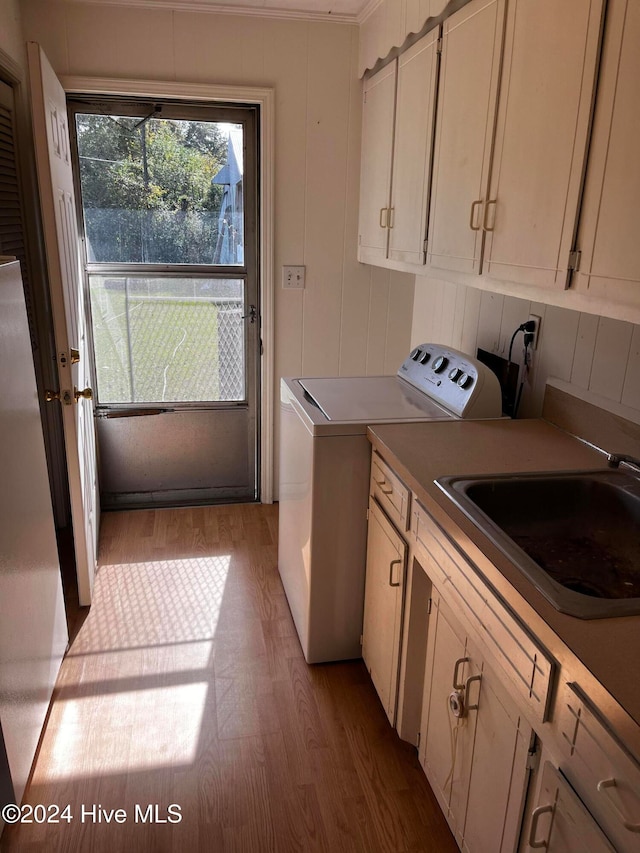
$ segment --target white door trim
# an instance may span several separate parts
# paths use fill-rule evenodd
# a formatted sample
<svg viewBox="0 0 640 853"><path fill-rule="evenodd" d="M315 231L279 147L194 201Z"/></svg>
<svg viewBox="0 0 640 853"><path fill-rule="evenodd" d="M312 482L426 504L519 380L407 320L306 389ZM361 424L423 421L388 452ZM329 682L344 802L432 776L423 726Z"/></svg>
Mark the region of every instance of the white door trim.
<svg viewBox="0 0 640 853"><path fill-rule="evenodd" d="M274 92L271 88L134 80L71 76L59 77L67 94L86 94L167 98L195 101L211 101L256 104L260 109L259 162L259 197L260 225L259 238L262 357L261 362L260 428L260 497L262 503L273 503L274 470L273 429L274 407L274 277L273 273L274 137Z"/></svg>

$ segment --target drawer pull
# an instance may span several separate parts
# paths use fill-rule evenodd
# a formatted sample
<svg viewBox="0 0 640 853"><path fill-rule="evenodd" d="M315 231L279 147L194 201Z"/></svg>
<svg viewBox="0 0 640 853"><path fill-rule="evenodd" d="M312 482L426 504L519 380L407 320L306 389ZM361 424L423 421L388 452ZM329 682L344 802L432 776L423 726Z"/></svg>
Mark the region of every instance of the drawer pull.
<svg viewBox="0 0 640 853"><path fill-rule="evenodd" d="M464 690L465 684L459 681L459 670L460 666L469 661L469 657L462 657L455 662L453 676L453 687L456 691L460 690Z"/></svg>
<svg viewBox="0 0 640 853"><path fill-rule="evenodd" d="M384 486L386 482L384 479L381 481L374 480L375 483L383 494L388 495L393 493L393 487L392 487L388 489L384 489L383 486Z"/></svg>
<svg viewBox="0 0 640 853"><path fill-rule="evenodd" d="M403 563L403 560L399 559L395 559L390 562L389 577L389 586L394 587L401 587L401 581L393 582L393 569L394 565Z"/></svg>
<svg viewBox="0 0 640 853"><path fill-rule="evenodd" d="M547 839L536 839L537 829L539 818L544 814L549 813L553 813L554 809L554 805L544 805L533 809L528 842L531 848L547 848Z"/></svg>
<svg viewBox="0 0 640 853"><path fill-rule="evenodd" d="M605 796L613 810L623 825L628 831L636 833L640 832L640 823L634 823L627 819L611 796L607 793L607 789L612 788L617 786L615 778L601 780L597 785L597 791Z"/></svg>

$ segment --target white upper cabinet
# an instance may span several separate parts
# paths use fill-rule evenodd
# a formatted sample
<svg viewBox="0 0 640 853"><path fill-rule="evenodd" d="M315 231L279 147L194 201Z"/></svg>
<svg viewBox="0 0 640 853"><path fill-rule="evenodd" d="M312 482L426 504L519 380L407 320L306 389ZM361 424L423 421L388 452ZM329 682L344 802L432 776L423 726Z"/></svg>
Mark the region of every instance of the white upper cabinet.
<svg viewBox="0 0 640 853"><path fill-rule="evenodd" d="M397 64L395 60L365 82L363 92L363 107L358 259L362 262L380 265L387 257L391 170L393 147L393 130L395 107L396 75Z"/></svg>
<svg viewBox="0 0 640 853"><path fill-rule="evenodd" d="M483 229L486 233L482 270L489 277L538 286L563 288L567 285L570 254L573 249L589 134L603 18L603 0L509 0L502 77L500 90L497 128L489 193L483 216Z"/></svg>
<svg viewBox="0 0 640 853"><path fill-rule="evenodd" d="M578 243L582 254L579 272L575 280L577 290L617 303L640 305L640 99L639 95L640 67L640 4L635 0L610 0L600 80Z"/></svg>
<svg viewBox="0 0 640 853"><path fill-rule="evenodd" d="M392 182L388 256L392 260L421 265L425 262L424 243L427 230L427 217L431 176L431 162L437 70L439 29L435 29L399 57Z"/></svg>
<svg viewBox="0 0 640 853"><path fill-rule="evenodd" d="M428 266L443 270L479 273L482 247L482 219L487 192L504 24L504 0L474 0L446 20L443 27L441 67L438 97L434 166L427 258Z"/></svg>
<svg viewBox="0 0 640 853"><path fill-rule="evenodd" d="M424 264L424 244L426 233L431 171L431 158L438 57L439 28L429 33L392 63L371 77L364 85L360 209L358 259L363 262L403 269Z"/></svg>

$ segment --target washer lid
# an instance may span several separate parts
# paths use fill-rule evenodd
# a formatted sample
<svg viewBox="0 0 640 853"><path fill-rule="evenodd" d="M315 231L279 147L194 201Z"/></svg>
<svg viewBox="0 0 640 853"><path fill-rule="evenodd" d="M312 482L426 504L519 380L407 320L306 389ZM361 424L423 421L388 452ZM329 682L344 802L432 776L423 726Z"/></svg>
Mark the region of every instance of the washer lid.
<svg viewBox="0 0 640 853"><path fill-rule="evenodd" d="M361 421L369 423L394 421L431 420L444 420L451 419L452 415L424 394L416 390L401 379L388 376L380 377L354 377L308 378L300 379L299 383L328 419L335 422L348 422Z"/></svg>

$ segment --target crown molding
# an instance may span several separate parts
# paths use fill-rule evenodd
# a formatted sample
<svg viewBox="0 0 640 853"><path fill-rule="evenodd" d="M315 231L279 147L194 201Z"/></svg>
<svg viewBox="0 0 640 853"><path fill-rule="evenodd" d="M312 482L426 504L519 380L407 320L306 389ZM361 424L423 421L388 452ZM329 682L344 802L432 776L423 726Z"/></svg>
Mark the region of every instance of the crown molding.
<svg viewBox="0 0 640 853"><path fill-rule="evenodd" d="M358 25L362 25L375 11L385 0L370 0L359 13L354 17Z"/></svg>
<svg viewBox="0 0 640 853"><path fill-rule="evenodd" d="M329 12L280 9L261 6L237 6L214 3L206 0L191 0L181 3L174 0L70 0L67 5L84 5L111 6L160 9L182 12L199 12L238 16L259 17L283 20L292 20L359 25L359 14L352 14ZM376 5L382 0L375 0Z"/></svg>

